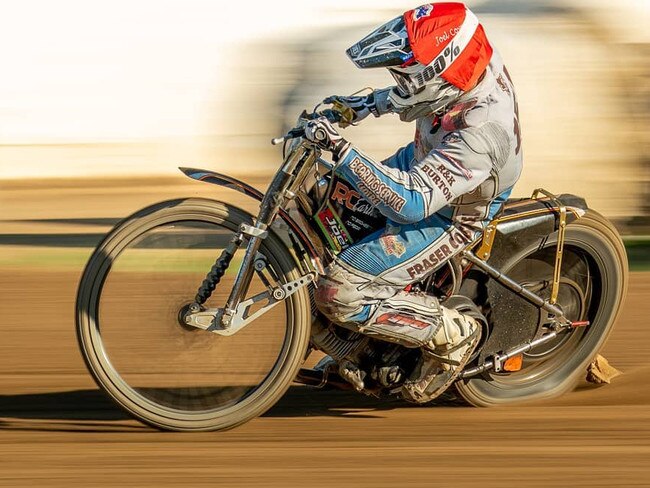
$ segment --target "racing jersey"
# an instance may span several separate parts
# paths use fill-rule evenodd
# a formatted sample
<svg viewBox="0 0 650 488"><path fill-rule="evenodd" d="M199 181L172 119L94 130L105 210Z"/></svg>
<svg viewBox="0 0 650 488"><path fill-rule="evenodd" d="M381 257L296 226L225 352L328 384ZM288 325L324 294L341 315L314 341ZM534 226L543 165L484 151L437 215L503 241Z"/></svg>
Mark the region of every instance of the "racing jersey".
<svg viewBox="0 0 650 488"><path fill-rule="evenodd" d="M418 222L447 206L455 208L453 219L467 225L477 224L485 219L489 203L500 194L514 185L520 175L522 167L522 154L517 103L513 83L498 53L494 51L491 61L482 79L477 86L460 97L456 103L443 114L434 114L417 119L414 141L401 149L392 157L382 162L375 162L351 144L340 156L337 172L350 183L387 218L399 225ZM379 115L390 112L390 108L384 103Z"/></svg>

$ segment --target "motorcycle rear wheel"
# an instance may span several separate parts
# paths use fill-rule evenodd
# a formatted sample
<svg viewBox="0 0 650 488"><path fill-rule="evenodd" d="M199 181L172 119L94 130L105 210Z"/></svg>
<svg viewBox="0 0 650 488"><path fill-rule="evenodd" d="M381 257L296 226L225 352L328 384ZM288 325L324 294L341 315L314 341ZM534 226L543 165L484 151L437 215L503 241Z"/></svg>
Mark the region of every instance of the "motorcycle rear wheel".
<svg viewBox="0 0 650 488"><path fill-rule="evenodd" d="M616 321L626 295L628 282L628 268L626 252L619 234L609 221L593 210L589 210L584 216L567 226L565 238L565 248L558 304L570 320L590 320L590 325L586 329L579 328L569 332L546 348L534 349L525 355L523 367L519 372L500 374L489 372L456 383L457 392L471 405L483 407L556 397L573 389L579 380L585 376L587 367L602 348ZM550 286L557 235L551 235L542 250L533 250L525 257L504 272L518 281L528 279L531 270L539 274L536 279L550 283L540 294L550 296Z"/></svg>
<svg viewBox="0 0 650 488"><path fill-rule="evenodd" d="M163 202L144 209L121 222L109 233L91 256L80 281L76 307L77 337L86 365L99 386L123 409L135 418L160 429L180 431L208 431L232 428L264 413L285 393L296 375L308 347L311 318L308 288L300 289L233 336L225 337L184 325L178 316L182 307L192 302L199 286L212 265L242 223L253 224L252 215L225 203L204 199L184 199ZM259 251L266 259L271 274L284 283L301 277L295 261L278 236L270 231ZM222 308L229 293L243 252L241 248L206 305ZM264 291L265 285L255 276L247 296Z"/></svg>

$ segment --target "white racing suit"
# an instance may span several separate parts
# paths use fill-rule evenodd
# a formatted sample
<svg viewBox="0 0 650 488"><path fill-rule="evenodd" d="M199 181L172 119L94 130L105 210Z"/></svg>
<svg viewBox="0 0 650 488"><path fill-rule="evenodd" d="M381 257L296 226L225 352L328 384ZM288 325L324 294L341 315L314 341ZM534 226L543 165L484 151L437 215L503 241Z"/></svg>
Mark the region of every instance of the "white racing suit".
<svg viewBox="0 0 650 488"><path fill-rule="evenodd" d="M431 343L440 329L440 306L435 298L423 293L408 293L405 287L426 277L477 237L508 197L521 172L522 156L517 108L513 84L496 51L483 78L475 88L464 94L452 108L442 115L431 115L417 119L415 140L383 162L376 162L351 145L340 156L337 172L388 219L386 228L370 235L341 252L319 281L315 297L319 309L333 322L380 339L398 343L408 347L420 347ZM382 108L382 92L376 91L378 116L391 110Z"/></svg>

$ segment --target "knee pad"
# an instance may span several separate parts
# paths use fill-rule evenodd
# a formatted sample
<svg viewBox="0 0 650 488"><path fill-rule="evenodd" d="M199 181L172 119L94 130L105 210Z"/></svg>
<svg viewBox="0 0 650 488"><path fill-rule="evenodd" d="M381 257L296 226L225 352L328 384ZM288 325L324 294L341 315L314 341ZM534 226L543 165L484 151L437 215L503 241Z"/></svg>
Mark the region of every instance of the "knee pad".
<svg viewBox="0 0 650 488"><path fill-rule="evenodd" d="M314 294L315 302L318 309L329 319L337 323L345 323L349 321L350 317L358 313L363 307L361 294L358 292L357 287L346 282L333 279L328 276L322 276L317 283Z"/></svg>

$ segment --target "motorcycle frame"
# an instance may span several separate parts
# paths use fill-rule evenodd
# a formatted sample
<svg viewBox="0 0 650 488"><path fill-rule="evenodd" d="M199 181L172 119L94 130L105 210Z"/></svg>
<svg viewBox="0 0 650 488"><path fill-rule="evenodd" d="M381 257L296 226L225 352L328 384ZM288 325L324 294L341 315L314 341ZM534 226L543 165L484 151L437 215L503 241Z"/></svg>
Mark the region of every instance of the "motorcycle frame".
<svg viewBox="0 0 650 488"><path fill-rule="evenodd" d="M566 319L561 309L555 305L557 298L560 279L565 230L567 222L567 207L553 194L539 187L533 194L530 200L537 200L542 193L552 204L541 209L505 217L497 217L486 226L481 239L471 244L461 253L465 259L511 291L537 307L543 309L553 316L557 326L561 329L571 326L571 322ZM287 223L297 244L311 257L307 272L324 273L320 257L312 240L290 216L283 206L295 198L305 180L317 161L330 169L334 166L320 157L320 149L302 138L293 140L281 167L264 193L241 181L226 175L204 170L189 168L179 168L187 177L232 189L260 201L260 209L253 226L242 225L238 237L239 241L248 236L248 243L232 289L221 317L221 325L226 329L229 325L232 317L248 290L254 271L253 263L262 241L268 234L268 229L278 215ZM528 290L488 263L498 226L503 222L525 218L531 214L556 212L559 216L558 235L551 298L546 300ZM478 247L476 253L471 250Z"/></svg>

